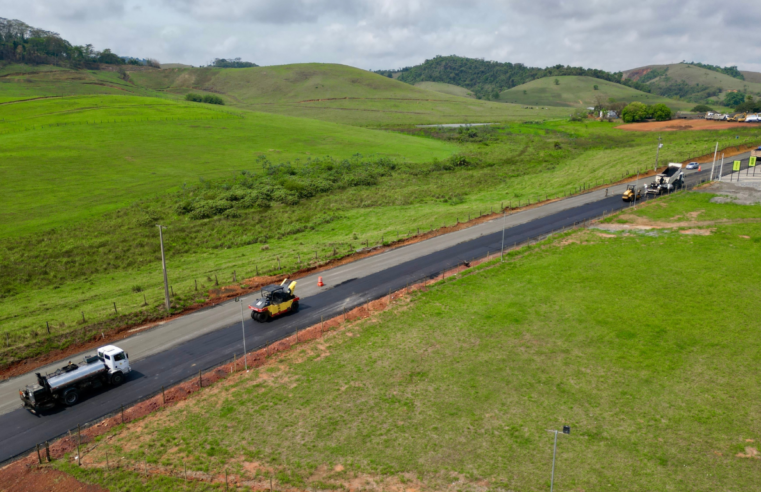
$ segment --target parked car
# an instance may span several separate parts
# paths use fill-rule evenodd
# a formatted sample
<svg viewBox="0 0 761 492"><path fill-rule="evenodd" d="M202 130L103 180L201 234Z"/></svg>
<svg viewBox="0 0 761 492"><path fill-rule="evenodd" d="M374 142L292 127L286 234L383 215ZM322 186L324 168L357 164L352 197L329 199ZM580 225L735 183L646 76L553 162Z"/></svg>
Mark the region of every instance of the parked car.
<svg viewBox="0 0 761 492"><path fill-rule="evenodd" d="M697 169L699 168L699 164L696 162L689 162L691 163L687 164L686 169Z"/></svg>

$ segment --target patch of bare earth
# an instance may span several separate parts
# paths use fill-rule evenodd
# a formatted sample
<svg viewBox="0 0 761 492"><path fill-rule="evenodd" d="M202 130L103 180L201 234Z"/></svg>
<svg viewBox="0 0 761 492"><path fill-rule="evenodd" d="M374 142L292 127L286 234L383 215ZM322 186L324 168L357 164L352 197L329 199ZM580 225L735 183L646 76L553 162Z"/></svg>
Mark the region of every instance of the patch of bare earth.
<svg viewBox="0 0 761 492"><path fill-rule="evenodd" d="M0 492L99 492L108 490L96 485L82 483L66 473L53 469L48 466L39 466L21 461L12 464L2 470L2 479L0 483Z"/></svg>

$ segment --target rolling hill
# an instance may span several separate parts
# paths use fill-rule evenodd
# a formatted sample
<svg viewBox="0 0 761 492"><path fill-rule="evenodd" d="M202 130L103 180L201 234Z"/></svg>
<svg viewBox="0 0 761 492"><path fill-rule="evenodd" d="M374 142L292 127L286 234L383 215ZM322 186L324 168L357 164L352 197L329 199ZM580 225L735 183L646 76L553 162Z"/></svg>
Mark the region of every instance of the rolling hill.
<svg viewBox="0 0 761 492"><path fill-rule="evenodd" d="M688 98L696 102L701 99L721 100L727 91L739 91L756 95L761 95L761 74L750 72L740 72L744 75L747 73L746 80L741 80L725 74L684 63L662 65L650 65L629 70L624 72L624 78L645 82L652 88L653 92L666 96Z"/></svg>
<svg viewBox="0 0 761 492"><path fill-rule="evenodd" d="M32 67L19 65L5 67L0 73L0 90L4 101L70 94L130 94L179 100L190 91L220 95L228 105L245 109L360 126L410 125L423 124L526 121L540 118L568 116L564 111L541 112L516 106L476 100L451 94L457 89L444 93L417 87L353 67L330 64L297 64L291 65L237 69L195 68L154 69L142 67L123 67L126 72L58 69L47 66Z"/></svg>
<svg viewBox="0 0 761 492"><path fill-rule="evenodd" d="M619 84L585 76L563 76L559 77L547 77L535 80L502 92L500 96L500 101L525 105L574 107L579 108L594 106L596 97L601 97L603 102L627 102L638 101L647 104L663 103L676 110L690 108L692 104L678 101L647 93ZM555 84L556 78L560 84ZM598 90L593 89L597 86Z"/></svg>
<svg viewBox="0 0 761 492"><path fill-rule="evenodd" d="M423 89L441 93L463 97L475 98L474 94L468 89L456 85L438 82L418 82L414 84L414 86Z"/></svg>
<svg viewBox="0 0 761 492"><path fill-rule="evenodd" d="M518 107L506 107L498 104L459 97L464 94L458 89L436 92L404 83L363 70L342 65L313 63L240 69L177 69L138 72L131 77L134 82L143 87L168 94L183 95L190 91L205 91L221 95L232 105L242 108L365 126L409 124L509 121L535 118L537 113Z"/></svg>

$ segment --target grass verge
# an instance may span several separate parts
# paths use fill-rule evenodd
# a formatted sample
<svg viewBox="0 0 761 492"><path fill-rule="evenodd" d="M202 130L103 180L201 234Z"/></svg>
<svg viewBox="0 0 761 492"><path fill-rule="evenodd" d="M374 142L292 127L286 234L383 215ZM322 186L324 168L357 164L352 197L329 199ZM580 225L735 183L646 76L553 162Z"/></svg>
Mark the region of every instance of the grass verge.
<svg viewBox="0 0 761 492"><path fill-rule="evenodd" d="M737 210L758 210L759 205L741 209L684 193L653 202L633 212L642 219L673 206L672 215L701 211L725 222L711 225L711 235L681 234L678 229L660 226L643 234L634 230L612 233L594 229L570 233L511 255L505 264L446 282L414 296L410 302L301 348L247 375L241 374L183 403L116 431L87 458L98 463L105 448L136 464L144 461L177 470L186 462L189 470L227 469L249 477L273 469L279 488L317 486L318 482L346 488L358 477L364 487L375 488L391 479L427 490L546 490L553 439L545 430L570 425L573 433L560 441L555 483L564 489L691 490L753 488L758 463L753 457L761 434L757 366L761 358L757 314L761 223L738 221ZM79 479L98 481L98 471L82 471Z"/></svg>

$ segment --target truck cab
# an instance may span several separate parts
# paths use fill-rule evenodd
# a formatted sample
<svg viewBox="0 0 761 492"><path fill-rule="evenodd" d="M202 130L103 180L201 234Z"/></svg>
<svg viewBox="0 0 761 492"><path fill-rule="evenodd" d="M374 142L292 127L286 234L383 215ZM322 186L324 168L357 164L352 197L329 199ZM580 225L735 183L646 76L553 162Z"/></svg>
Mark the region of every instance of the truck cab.
<svg viewBox="0 0 761 492"><path fill-rule="evenodd" d="M118 347L112 345L108 345L98 349L97 354L98 358L108 367L110 373L114 373L119 371L125 374L129 373L131 369L129 363L128 354Z"/></svg>

